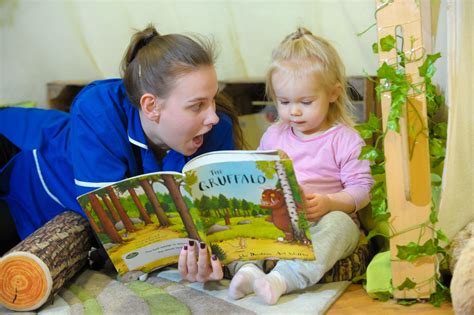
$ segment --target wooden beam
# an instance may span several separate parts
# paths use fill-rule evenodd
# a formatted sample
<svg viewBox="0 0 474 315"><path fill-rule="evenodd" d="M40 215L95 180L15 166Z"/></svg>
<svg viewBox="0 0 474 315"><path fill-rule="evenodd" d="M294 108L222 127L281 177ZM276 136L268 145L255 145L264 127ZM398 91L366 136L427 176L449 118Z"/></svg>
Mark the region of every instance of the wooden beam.
<svg viewBox="0 0 474 315"><path fill-rule="evenodd" d="M390 245L392 264L392 283L395 288L401 285L407 277L418 285L412 290L394 290L394 297L400 299L428 298L435 289L435 261L434 256L419 258L413 262L401 261L396 257L398 250L397 245L407 245L411 242L422 244L432 237L432 231L426 228L422 229L415 227L428 221L431 209L431 188L427 121L425 93L408 97L400 123L400 133L390 131L385 135L384 145L386 164L386 174L388 205L391 215L390 222L395 236L390 239ZM383 1L375 0L378 9L376 15L379 40L388 35L396 37L399 49L403 41L403 50L409 58L420 60L407 63L405 67L407 78L413 82L421 82L417 69L424 62L421 57L427 54L423 40L429 30L423 29L422 16L421 9L415 0L405 0ZM381 99L383 125L385 130L391 106L391 97L390 92L384 92ZM395 48L388 52L383 52L379 50L379 62L397 66L398 60Z"/></svg>

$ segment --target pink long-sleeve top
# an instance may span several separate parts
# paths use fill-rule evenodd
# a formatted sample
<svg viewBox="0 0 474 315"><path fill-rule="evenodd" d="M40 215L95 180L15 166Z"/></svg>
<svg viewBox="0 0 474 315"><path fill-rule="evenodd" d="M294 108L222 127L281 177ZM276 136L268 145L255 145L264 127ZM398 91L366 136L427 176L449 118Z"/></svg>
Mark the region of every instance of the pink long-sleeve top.
<svg viewBox="0 0 474 315"><path fill-rule="evenodd" d="M370 200L370 190L374 182L371 174L369 161L358 159L361 148L365 145L363 140L355 130L342 124L337 125L322 133L308 139L301 139L294 134L290 126L280 123L276 123L267 129L260 142L259 150L281 149L292 159L299 184L303 186L306 192L324 194L336 193L342 191L346 192L353 198L356 211L367 205Z"/></svg>

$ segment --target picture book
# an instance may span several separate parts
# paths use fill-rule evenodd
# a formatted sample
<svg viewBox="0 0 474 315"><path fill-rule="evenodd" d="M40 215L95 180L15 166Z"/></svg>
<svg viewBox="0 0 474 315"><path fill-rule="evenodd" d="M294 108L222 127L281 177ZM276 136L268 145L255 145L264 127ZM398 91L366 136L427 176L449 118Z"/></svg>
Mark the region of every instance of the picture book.
<svg viewBox="0 0 474 315"><path fill-rule="evenodd" d="M119 274L134 270L148 272L161 267L176 263L181 249L191 239L206 243L211 250L224 264L237 260L282 259L298 259L311 260L315 259L304 209L304 205L291 160L279 157L279 151L217 151L204 154L189 161L184 167L182 173L172 172L156 172L129 178L77 197L79 202L106 251Z"/></svg>

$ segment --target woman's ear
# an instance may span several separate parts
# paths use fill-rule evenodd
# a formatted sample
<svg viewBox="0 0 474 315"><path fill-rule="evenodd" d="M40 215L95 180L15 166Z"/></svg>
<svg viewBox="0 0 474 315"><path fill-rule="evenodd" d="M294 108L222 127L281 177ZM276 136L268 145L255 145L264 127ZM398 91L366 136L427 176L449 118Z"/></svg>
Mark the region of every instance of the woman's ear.
<svg viewBox="0 0 474 315"><path fill-rule="evenodd" d="M148 93L144 93L140 99L140 107L143 113L149 120L158 122L160 117L160 113L161 107L157 97L152 94Z"/></svg>
<svg viewBox="0 0 474 315"><path fill-rule="evenodd" d="M337 83L332 90L331 94L330 95L330 102L332 103L336 101L339 97L343 91L343 88L340 83Z"/></svg>

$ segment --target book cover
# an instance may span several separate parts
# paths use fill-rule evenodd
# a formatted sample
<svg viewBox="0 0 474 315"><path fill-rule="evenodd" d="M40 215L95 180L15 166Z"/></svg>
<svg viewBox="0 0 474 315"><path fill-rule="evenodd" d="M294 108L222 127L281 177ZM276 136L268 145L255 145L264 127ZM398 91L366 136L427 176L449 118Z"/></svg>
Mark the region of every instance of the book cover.
<svg viewBox="0 0 474 315"><path fill-rule="evenodd" d="M280 160L277 151L217 151L202 155L188 162L181 173L171 172L161 172L139 175L77 197L89 220L94 231L102 243L119 274L123 274L131 270L140 270L146 272L177 262L180 250L191 239L207 243L213 252L225 264L237 260L274 259L315 259L304 213L304 208L291 161L287 159Z"/></svg>

